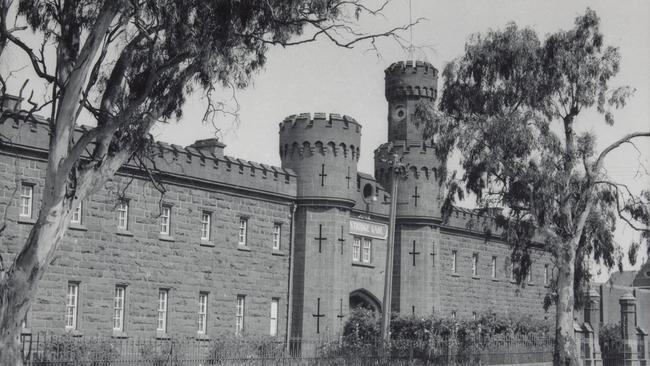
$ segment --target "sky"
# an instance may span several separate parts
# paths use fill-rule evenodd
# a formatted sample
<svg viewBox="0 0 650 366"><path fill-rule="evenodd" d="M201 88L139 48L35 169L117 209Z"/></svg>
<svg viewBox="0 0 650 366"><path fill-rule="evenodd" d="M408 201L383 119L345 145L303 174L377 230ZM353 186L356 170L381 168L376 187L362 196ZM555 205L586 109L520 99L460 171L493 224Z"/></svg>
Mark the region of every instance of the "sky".
<svg viewBox="0 0 650 366"><path fill-rule="evenodd" d="M267 63L246 90L236 91L236 103L229 99L231 109L238 104L239 124L223 116L215 121L219 134L213 125L201 123L207 102L200 93L191 97L185 106L182 120L159 125L152 132L157 139L180 145L188 145L196 140L217 136L226 144L226 155L269 164L280 165L278 153L278 124L289 115L307 112L327 112L351 115L363 125L359 171L373 173L373 150L387 139L387 105L384 95L384 69L393 62L409 59L409 55L394 41L386 39L377 42L377 50L372 50L367 42L350 49L340 48L324 39L317 42L288 48L274 47L269 50ZM616 124L612 127L606 125L602 117L593 111L582 114L577 123L582 129L593 131L597 136L597 147L602 148L631 131L650 130L650 2L642 0L610 1L452 0L448 1L412 0L411 7L412 19L423 18L413 29L412 40L416 50L413 58L428 61L441 71L446 63L462 55L467 37L474 33L501 28L511 21L535 29L542 39L551 32L572 28L575 17L584 13L587 7L594 9L601 18L601 28L606 44L619 47L622 56L620 72L610 86L627 85L636 88L636 92L624 109L615 113ZM650 186L650 177L640 167L640 162L650 169L650 142L639 139L635 148L629 145L619 149L607 159L605 167L613 178L628 184L635 191ZM367 32L378 32L409 23L409 0L392 0L381 16L361 16L359 30ZM615 238L625 249L637 235L620 223ZM591 269L599 280L606 280L608 273L595 267ZM221 93L227 102L232 92L227 90ZM450 168L458 166L457 158L452 158ZM401 34L409 42L410 32ZM464 202L464 206L471 206L473 202ZM6 67L0 67L0 71L6 72Z"/></svg>

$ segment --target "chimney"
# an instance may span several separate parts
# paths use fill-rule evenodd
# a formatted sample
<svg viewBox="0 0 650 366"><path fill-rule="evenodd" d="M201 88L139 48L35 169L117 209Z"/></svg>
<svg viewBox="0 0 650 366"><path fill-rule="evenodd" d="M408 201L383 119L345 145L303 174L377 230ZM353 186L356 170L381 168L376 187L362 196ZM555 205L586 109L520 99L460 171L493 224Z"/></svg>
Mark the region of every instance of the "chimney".
<svg viewBox="0 0 650 366"><path fill-rule="evenodd" d="M204 153L208 154L212 154L216 157L223 157L224 153L225 143L219 142L217 138L211 138L209 139L197 140L190 146Z"/></svg>

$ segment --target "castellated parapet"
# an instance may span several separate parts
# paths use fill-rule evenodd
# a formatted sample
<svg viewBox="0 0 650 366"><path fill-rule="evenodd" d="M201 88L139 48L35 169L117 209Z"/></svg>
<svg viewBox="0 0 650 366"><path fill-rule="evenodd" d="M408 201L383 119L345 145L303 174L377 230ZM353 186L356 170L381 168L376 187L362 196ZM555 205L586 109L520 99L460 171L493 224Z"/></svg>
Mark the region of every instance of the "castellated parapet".
<svg viewBox="0 0 650 366"><path fill-rule="evenodd" d="M194 185L203 187L255 192L282 199L294 199L297 179L294 171L222 155L225 144L215 141L203 140L187 147L155 141L150 162L144 162L161 175L164 182L172 182L191 181ZM49 126L47 120L39 116L33 116L32 121L25 121L26 111L18 111L11 114L7 120L0 125L0 133L11 141L11 147L25 151L40 153L46 156L49 143ZM120 171L136 174L142 174L140 166L125 164ZM75 141L89 128L85 126L80 126L75 129Z"/></svg>
<svg viewBox="0 0 650 366"><path fill-rule="evenodd" d="M385 95L387 100L393 100L411 96L418 97L424 97L432 99L436 99L438 70L429 63L421 61L412 62L411 60L404 62L396 62L389 66L385 71Z"/></svg>
<svg viewBox="0 0 650 366"><path fill-rule="evenodd" d="M313 116L307 112L302 114L289 116L280 124L280 155L283 168L294 170L298 178L297 191L298 199L312 201L317 200L330 202L337 205L353 206L357 191L356 183L357 175L357 165L360 149L361 125L351 117L337 114L315 113Z"/></svg>
<svg viewBox="0 0 650 366"><path fill-rule="evenodd" d="M411 142L399 141L391 145L385 144L375 150L375 175L378 181L390 192L391 187L390 168L386 162L382 161L382 157L389 156L389 149L392 145L392 152L398 154L407 166L407 176L398 183L398 197L397 218L406 218L416 220L426 220L437 219L441 217L440 210L444 192L439 184L439 179L444 172L435 157L433 147L428 142Z"/></svg>

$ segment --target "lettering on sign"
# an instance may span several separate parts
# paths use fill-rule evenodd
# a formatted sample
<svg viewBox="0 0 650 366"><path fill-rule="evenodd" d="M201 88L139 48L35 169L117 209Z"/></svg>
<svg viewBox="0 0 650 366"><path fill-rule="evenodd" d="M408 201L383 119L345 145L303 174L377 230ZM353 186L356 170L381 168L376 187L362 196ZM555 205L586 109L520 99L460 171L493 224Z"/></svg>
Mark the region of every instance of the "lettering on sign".
<svg viewBox="0 0 650 366"><path fill-rule="evenodd" d="M350 234L355 235L368 237L380 239L385 240L388 234L388 225L374 222L354 219L350 219L349 223L350 225Z"/></svg>

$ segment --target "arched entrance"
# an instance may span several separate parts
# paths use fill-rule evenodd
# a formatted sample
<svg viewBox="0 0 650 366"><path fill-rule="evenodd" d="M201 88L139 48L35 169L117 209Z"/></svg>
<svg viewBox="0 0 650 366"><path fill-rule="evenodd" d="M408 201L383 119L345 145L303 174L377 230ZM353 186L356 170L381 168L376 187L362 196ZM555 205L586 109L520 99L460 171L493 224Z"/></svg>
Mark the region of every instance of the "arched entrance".
<svg viewBox="0 0 650 366"><path fill-rule="evenodd" d="M377 312L381 312L381 303L373 294L368 291L364 289L358 289L351 292L349 298L349 305L350 309L359 308L357 307L368 309Z"/></svg>

